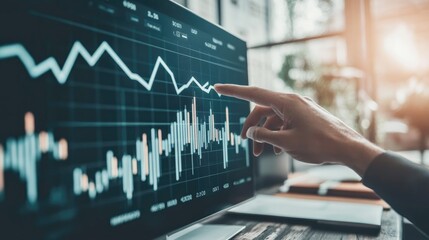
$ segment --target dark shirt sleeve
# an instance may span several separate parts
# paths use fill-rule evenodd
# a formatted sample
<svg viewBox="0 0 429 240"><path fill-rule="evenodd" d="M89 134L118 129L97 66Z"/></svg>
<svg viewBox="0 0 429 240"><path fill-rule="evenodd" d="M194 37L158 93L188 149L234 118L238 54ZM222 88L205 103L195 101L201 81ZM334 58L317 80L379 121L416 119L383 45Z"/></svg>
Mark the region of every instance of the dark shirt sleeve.
<svg viewBox="0 0 429 240"><path fill-rule="evenodd" d="M368 168L363 178L363 183L368 187L372 189L383 199L388 203L400 214L408 219L421 230L429 235L429 172L428 168L422 166L414 163L398 155L391 152L385 152L375 158Z"/></svg>

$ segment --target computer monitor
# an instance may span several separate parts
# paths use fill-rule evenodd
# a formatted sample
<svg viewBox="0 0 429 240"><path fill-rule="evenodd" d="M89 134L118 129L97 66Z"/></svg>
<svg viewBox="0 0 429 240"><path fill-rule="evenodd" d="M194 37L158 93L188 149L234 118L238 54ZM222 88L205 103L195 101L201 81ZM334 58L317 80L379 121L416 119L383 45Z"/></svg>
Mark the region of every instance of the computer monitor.
<svg viewBox="0 0 429 240"><path fill-rule="evenodd" d="M246 50L245 42L172 2L155 0L136 1L90 0L23 1L14 0L1 2L0 16L0 239L76 239L97 237L146 239L156 237L189 224L249 198L253 195L252 163L248 142L240 138L241 125L249 112L249 103L218 95L212 85L219 83L248 84Z"/></svg>

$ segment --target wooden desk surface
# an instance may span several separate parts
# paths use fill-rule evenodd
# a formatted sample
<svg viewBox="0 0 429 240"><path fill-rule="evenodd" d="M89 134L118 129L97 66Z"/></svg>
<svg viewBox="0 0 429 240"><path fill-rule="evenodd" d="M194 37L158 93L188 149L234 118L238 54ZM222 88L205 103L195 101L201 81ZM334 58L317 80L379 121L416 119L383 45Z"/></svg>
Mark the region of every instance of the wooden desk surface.
<svg viewBox="0 0 429 240"><path fill-rule="evenodd" d="M228 224L245 225L246 227L243 231L233 238L235 240L247 240L251 239L260 240L309 239L321 239L325 240L338 239L357 239L361 240L384 239L382 240L398 239L402 239L402 226L401 217L393 210L383 211L382 222L382 226L380 232L375 234L370 234L358 233L355 231L346 231L326 230L314 227L316 226L293 223L286 221L265 221L250 219L237 215L226 215L214 221L213 223L224 224Z"/></svg>

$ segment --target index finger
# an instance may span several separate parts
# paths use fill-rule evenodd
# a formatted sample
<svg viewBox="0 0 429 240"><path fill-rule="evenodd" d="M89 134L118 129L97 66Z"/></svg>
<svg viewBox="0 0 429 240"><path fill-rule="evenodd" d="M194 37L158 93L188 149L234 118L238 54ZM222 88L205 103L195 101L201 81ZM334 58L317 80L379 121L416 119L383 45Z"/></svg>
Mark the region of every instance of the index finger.
<svg viewBox="0 0 429 240"><path fill-rule="evenodd" d="M264 89L256 87L244 86L232 84L215 84L214 87L216 91L220 94L237 98L253 102L257 104L270 107L274 105L275 106L281 106L281 101L278 95L278 93Z"/></svg>

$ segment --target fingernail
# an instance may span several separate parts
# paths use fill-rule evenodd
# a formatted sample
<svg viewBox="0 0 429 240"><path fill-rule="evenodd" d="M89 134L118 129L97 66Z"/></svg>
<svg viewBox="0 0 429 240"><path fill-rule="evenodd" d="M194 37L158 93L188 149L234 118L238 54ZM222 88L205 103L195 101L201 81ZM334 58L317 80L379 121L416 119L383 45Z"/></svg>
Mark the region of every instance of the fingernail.
<svg viewBox="0 0 429 240"><path fill-rule="evenodd" d="M254 127L250 127L247 131L246 134L247 138L254 139L254 134L256 127L252 126Z"/></svg>

